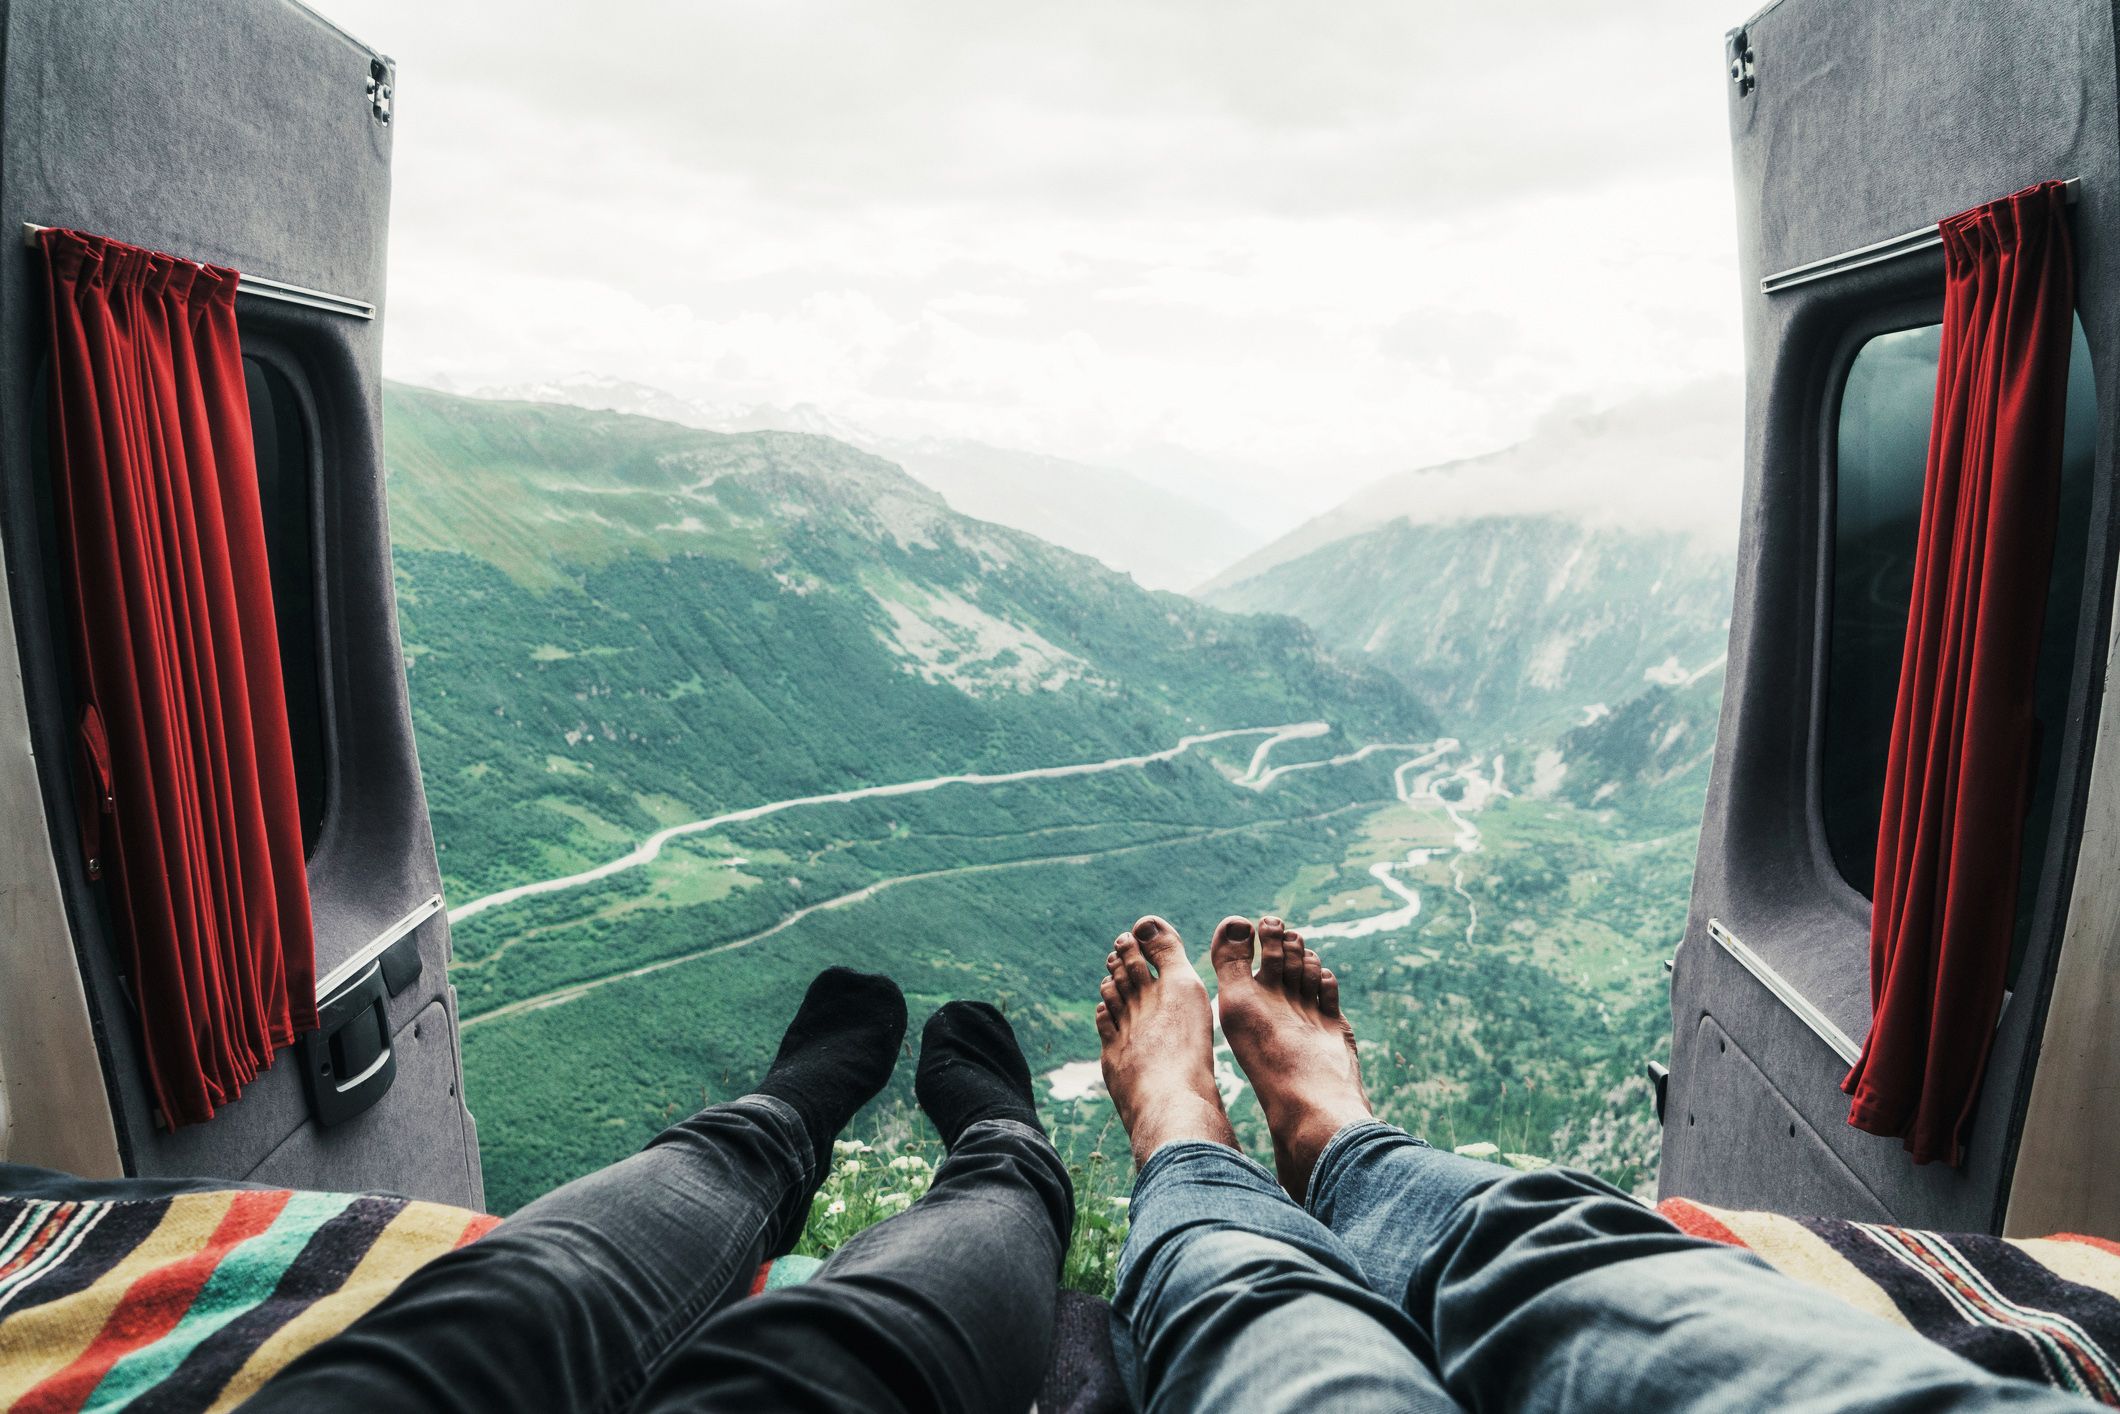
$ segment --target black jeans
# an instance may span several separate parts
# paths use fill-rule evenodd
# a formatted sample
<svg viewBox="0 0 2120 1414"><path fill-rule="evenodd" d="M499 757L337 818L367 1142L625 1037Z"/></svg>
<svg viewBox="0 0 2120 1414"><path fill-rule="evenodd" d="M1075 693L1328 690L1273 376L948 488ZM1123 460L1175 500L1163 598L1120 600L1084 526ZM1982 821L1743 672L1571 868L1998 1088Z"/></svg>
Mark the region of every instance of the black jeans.
<svg viewBox="0 0 2120 1414"><path fill-rule="evenodd" d="M1071 1183L1048 1138L1025 1124L995 1119L968 1128L919 1202L846 1243L808 1283L744 1299L760 1262L799 1231L815 1178L813 1145L791 1107L756 1095L709 1108L658 1136L644 1151L536 1200L481 1239L423 1266L376 1308L281 1371L243 1408L253 1411L434 1411L963 1410L984 1414L1028 1408L1046 1370L1060 1267L1072 1221Z"/></svg>

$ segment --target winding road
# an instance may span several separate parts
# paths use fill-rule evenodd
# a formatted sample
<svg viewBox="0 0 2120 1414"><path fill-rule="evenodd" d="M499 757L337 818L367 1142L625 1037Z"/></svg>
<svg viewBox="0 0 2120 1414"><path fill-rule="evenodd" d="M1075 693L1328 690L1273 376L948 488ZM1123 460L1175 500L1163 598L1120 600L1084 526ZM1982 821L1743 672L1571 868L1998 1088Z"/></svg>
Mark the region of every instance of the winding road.
<svg viewBox="0 0 2120 1414"><path fill-rule="evenodd" d="M451 924L526 898L559 892L593 883L650 863L675 839L810 806L845 803L923 793L951 785L985 786L1093 775L1126 769L1142 769L1154 763L1171 760L1200 745L1258 734L1271 738L1255 753L1250 772L1236 783L1263 787L1277 771L1255 781L1272 746L1279 742L1316 737L1330 733L1329 723L1314 722L1271 727L1240 728L1183 737L1174 747L1148 754L1002 773L963 773L794 798L750 807L665 828L653 834L629 853L588 870L517 886L482 896L448 911Z"/></svg>
<svg viewBox="0 0 2120 1414"><path fill-rule="evenodd" d="M1455 769L1431 769L1409 782L1409 772L1436 766L1461 746L1454 737L1416 743L1373 743L1341 755L1278 766L1268 765L1276 746L1330 734L1329 723L1309 722L1187 735L1171 748L1146 754L999 773L961 773L770 802L664 828L627 853L593 868L489 893L448 911L452 924L524 899L581 887L651 863L672 840L800 808L922 793L950 786L983 786L1075 777L1147 767L1211 743L1253 736L1265 737L1234 785L1262 791L1290 773L1345 765L1387 752L1419 753L1393 770L1394 793L1404 804L1439 803L1457 829L1452 852L1455 857L1479 849L1479 830L1462 812L1505 790L1501 786L1502 759L1494 757L1492 781L1477 774L1485 762L1477 759ZM609 984L648 975L767 940L819 912L855 905L900 885L934 878L1094 860L1181 841L1202 840L1266 828L1277 822L1256 822L1091 852L967 865L891 877L800 908L754 934L523 998L462 1020L466 1030L516 1015L569 1002ZM1368 872L1403 905L1365 917L1304 927L1305 936L1318 939L1362 937L1408 925L1421 914L1420 893L1398 877L1396 870L1423 865L1441 851L1425 847L1409 851L1403 860L1375 862ZM1469 942L1478 919L1456 858L1452 859L1454 886L1471 911L1466 936ZM1440 796L1438 786L1449 779L1464 783L1459 802ZM1094 1084L1088 1073L1070 1080Z"/></svg>

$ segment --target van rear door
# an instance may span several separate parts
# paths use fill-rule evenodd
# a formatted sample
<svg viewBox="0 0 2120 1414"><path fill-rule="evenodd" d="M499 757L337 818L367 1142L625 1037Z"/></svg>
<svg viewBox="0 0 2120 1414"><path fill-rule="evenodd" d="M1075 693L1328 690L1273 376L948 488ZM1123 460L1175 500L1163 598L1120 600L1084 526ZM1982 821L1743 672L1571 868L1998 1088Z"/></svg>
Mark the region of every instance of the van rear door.
<svg viewBox="0 0 2120 1414"><path fill-rule="evenodd" d="M481 1192L474 1130L462 1100L454 1002L446 983L447 927L412 737L396 623L380 455L381 347L395 72L389 60L293 0L187 0L182 4L111 4L104 0L7 0L0 91L0 233L8 238L0 298L0 516L22 693L0 767L0 818L23 825L6 843L5 883L28 892L33 922L0 959L0 1075L10 1119L6 1157L152 1175L199 1174L341 1190L373 1187L475 1205ZM25 224L70 227L245 272L238 304L300 790L322 1002L337 1032L295 1045L210 1122L170 1132L156 1126L141 1078L135 1025L103 898L79 854L68 725L75 719L44 466L46 315L36 258L18 239ZM44 988L33 1001L10 983L19 977Z"/></svg>
<svg viewBox="0 0 2120 1414"><path fill-rule="evenodd" d="M2113 772L2115 746L2098 744L2114 556L2111 435L2099 409L2120 406L2120 281L2114 280L2120 196L2113 7L2093 0L1781 0L1729 35L1725 59L1738 209L1748 374L1745 514L1728 683L1686 934L1673 970L1673 1059L1663 1125L1662 1192L1722 1205L1980 1231L2003 1228L2014 1189L2051 1189L2036 1153L2066 1120L2027 1118L2043 1043L2054 1066L2049 1002L2067 950L2081 966L2097 948L2080 930L2112 927L2113 812L2084 837L2096 768ZM1939 219L2048 179L2074 179L2080 323L2071 364L2061 532L2040 659L2040 748L2010 983L1963 1167L1912 1164L1900 1142L1850 1128L1841 1082L1869 1030L1870 877L1906 606L1942 311L1942 254L1921 235ZM2107 1160L2101 1202L2120 1196Z"/></svg>

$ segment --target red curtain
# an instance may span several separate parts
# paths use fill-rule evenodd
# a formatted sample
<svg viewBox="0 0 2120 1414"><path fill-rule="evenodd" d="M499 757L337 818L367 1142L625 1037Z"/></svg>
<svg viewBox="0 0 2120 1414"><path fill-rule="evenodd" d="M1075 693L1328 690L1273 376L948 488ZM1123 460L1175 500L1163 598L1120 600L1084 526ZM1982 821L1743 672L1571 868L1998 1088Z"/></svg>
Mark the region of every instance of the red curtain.
<svg viewBox="0 0 2120 1414"><path fill-rule="evenodd" d="M1960 1161L2001 1007L2014 929L2022 835L2033 768L2034 684L2054 544L2074 294L2073 256L2062 185L2053 181L1943 221L1947 295L1908 626L1902 656L1879 832L1871 942L1872 1027L1862 1055L1846 1079L1853 1126L1902 1138L1915 1162Z"/></svg>
<svg viewBox="0 0 2120 1414"><path fill-rule="evenodd" d="M49 285L52 473L58 530L71 593L72 635L81 708L82 834L92 873L104 878L143 1035L146 1066L163 1124L201 1122L237 1096L282 1046L316 1024L311 913L235 302L237 272L182 261L108 240L55 229L41 234Z"/></svg>

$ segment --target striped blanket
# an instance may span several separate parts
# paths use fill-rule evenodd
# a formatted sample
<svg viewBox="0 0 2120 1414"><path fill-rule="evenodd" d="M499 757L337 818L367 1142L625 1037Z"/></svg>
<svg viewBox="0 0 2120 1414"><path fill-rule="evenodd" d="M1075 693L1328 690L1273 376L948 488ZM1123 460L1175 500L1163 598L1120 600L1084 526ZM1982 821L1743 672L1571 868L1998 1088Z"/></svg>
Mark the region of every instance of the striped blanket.
<svg viewBox="0 0 2120 1414"><path fill-rule="evenodd" d="M375 1305L416 1267L490 1229L499 1220L450 1206L391 1197L257 1189L222 1189L140 1198L78 1200L0 1195L0 1408L41 1414L121 1408L192 1411L229 1409L254 1392L277 1370Z"/></svg>
<svg viewBox="0 0 2120 1414"><path fill-rule="evenodd" d="M1725 1211L1671 1197L1658 1205L1664 1216L1688 1233L1748 1249L1785 1274L1830 1292L1853 1305L1918 1333L1991 1371L2047 1384L2120 1407L2120 1243L2070 1233L2030 1240L1929 1232L1847 1220L1796 1219L1768 1213Z"/></svg>
<svg viewBox="0 0 2120 1414"><path fill-rule="evenodd" d="M72 1198L47 1183L12 1195L0 1190L0 1407L10 1411L225 1410L239 1404L282 1367L371 1308L423 1263L490 1230L500 1220L450 1206L393 1197L256 1189L203 1189L135 1197L102 1196L130 1188L70 1180ZM2120 1407L2120 1244L2077 1235L2012 1240L1716 1209L1668 1198L1660 1211L1687 1232L1749 1249L1781 1271L1938 1342L1992 1371L2041 1381ZM807 1279L818 1265L812 1258L785 1258L760 1270L753 1292Z"/></svg>

